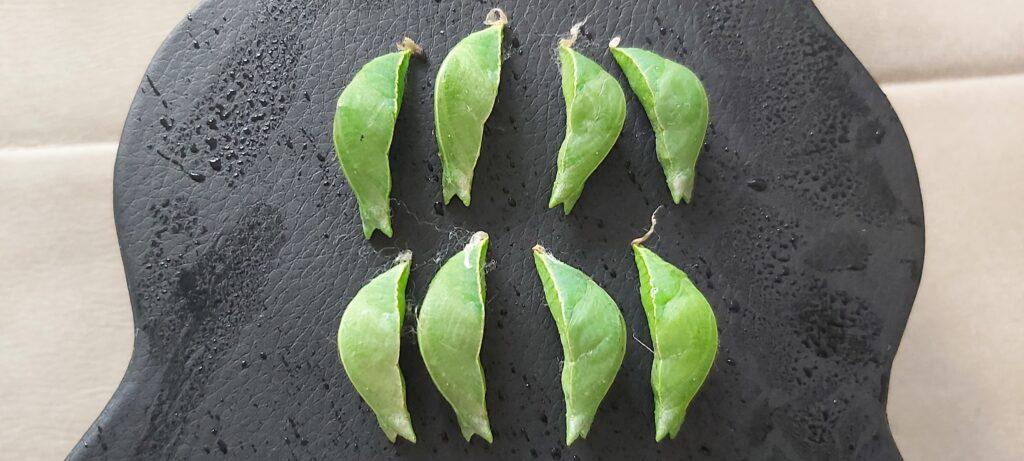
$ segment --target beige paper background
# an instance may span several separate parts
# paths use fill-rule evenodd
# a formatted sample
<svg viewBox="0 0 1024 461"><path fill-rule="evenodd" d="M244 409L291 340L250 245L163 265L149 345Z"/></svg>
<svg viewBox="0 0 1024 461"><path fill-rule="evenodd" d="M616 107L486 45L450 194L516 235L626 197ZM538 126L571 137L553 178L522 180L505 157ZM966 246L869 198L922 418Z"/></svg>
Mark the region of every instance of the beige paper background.
<svg viewBox="0 0 1024 461"><path fill-rule="evenodd" d="M1018 0L817 0L823 14L881 84L905 125L918 165L926 213L927 255L921 288L890 380L889 418L898 444L907 460L1024 460L1024 267L1024 211L1021 181L1024 169L1024 3ZM188 0L39 0L0 2L0 202L0 400L0 460L62 459L92 421L118 384L130 355L132 336L131 312L113 228L111 196L113 155L130 99L157 45L195 2Z"/></svg>

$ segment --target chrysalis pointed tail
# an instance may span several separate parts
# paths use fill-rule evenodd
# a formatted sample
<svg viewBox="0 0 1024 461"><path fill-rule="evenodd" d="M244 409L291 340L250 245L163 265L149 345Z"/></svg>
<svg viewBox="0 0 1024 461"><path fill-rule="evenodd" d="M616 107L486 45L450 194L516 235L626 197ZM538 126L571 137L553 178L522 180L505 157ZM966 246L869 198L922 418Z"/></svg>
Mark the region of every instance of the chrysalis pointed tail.
<svg viewBox="0 0 1024 461"><path fill-rule="evenodd" d="M369 240L375 231L379 231L387 237L390 238L393 234L393 230L390 222L390 218L386 218L382 220L375 220L371 218L363 217L362 222L362 228L365 239Z"/></svg>
<svg viewBox="0 0 1024 461"><path fill-rule="evenodd" d="M579 415L568 414L566 420L566 445L569 446L578 438L586 439L593 421L593 416Z"/></svg>
<svg viewBox="0 0 1024 461"><path fill-rule="evenodd" d="M548 205L549 208L555 208L559 205L563 205L563 211L565 215L569 215L574 206L580 197L582 190L569 192L564 191L563 188L559 187L557 180L554 189Z"/></svg>
<svg viewBox="0 0 1024 461"><path fill-rule="evenodd" d="M471 440L472 436L476 435L489 443L489 444L493 442L493 436L486 415L482 417L475 417L467 418L469 421L464 421L460 417L459 422L461 431L464 438L467 442Z"/></svg>
<svg viewBox="0 0 1024 461"><path fill-rule="evenodd" d="M673 201L677 206L683 199L688 205L691 201L694 185L693 178L687 175L680 173L674 175L668 168L665 168L666 177L669 178L667 181Z"/></svg>
<svg viewBox="0 0 1024 461"><path fill-rule="evenodd" d="M655 417L656 443L668 436L673 440L680 430L683 421L685 417L685 408L658 405L656 401Z"/></svg>
<svg viewBox="0 0 1024 461"><path fill-rule="evenodd" d="M408 414L401 416L397 416L391 417L386 420L379 420L380 425L390 442L394 443L399 436L412 443L416 443L416 436L413 430L410 418Z"/></svg>
<svg viewBox="0 0 1024 461"><path fill-rule="evenodd" d="M442 186L443 198L446 205L451 202L453 197L458 197L461 202L467 207L469 207L471 202L471 189L470 185L471 179L466 181L452 180L444 179ZM465 183L464 185L460 183Z"/></svg>

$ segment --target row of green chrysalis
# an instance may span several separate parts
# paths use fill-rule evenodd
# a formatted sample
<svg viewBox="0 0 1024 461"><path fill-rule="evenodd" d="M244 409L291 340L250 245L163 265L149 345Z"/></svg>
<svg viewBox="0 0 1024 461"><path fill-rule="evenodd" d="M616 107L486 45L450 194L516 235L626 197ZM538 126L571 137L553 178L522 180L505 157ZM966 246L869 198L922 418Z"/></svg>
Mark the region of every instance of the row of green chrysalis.
<svg viewBox="0 0 1024 461"><path fill-rule="evenodd" d="M399 50L373 59L360 69L339 96L333 126L335 149L339 163L358 204L364 237L369 239L376 229L391 238L390 202L391 178L388 157L404 91L406 74L411 56L422 50L408 37L399 46ZM484 21L489 27L466 36L447 54L438 71L434 95L435 130L442 166L442 195L446 204L456 195L468 207L474 171L480 154L484 125L493 109L498 90L502 60L502 34L508 19L500 9L493 9ZM656 138L656 152L674 203L691 202L696 166L708 124L708 98L698 77L685 66L646 50L619 47L618 36L608 46L649 118ZM548 205L550 209L561 205L568 215L582 194L586 181L607 156L620 134L626 117L625 95L618 81L594 61L573 50L582 22L573 26L569 38L560 41L558 48L563 94L566 109L565 136L557 154L557 170Z"/></svg>
<svg viewBox="0 0 1024 461"><path fill-rule="evenodd" d="M492 443L485 396L486 383L479 356L483 338L486 292L484 276L488 241L487 233L477 232L462 251L449 258L432 280L416 319L420 352L431 378L454 411L464 438L468 441L474 434ZM717 324L710 304L684 272L643 246L645 238L633 241L632 247L639 275L641 301L648 320L654 351L651 379L655 405L654 412L656 440L678 435L688 406L708 375L718 348ZM626 342L625 322L615 301L585 273L556 259L541 246L534 247L534 258L550 312L556 325L563 350L562 385L566 410L566 445L587 435L599 406L608 391L622 363ZM404 380L398 365L401 331L405 314L405 288L411 264L411 254L405 253L397 259L397 264L362 287L344 310L336 339L343 367L357 392L376 414L380 426L392 443L398 435L414 443L416 439L406 405Z"/></svg>

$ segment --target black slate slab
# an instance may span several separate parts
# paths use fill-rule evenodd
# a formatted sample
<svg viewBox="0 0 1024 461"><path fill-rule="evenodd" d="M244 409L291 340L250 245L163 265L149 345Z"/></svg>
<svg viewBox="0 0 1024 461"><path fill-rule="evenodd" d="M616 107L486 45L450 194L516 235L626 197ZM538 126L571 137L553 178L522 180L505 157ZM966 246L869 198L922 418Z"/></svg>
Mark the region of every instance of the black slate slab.
<svg viewBox="0 0 1024 461"><path fill-rule="evenodd" d="M118 392L72 452L69 459L463 459L899 459L884 413L889 372L920 278L924 249L922 204L913 159L901 125L878 87L808 1L500 1L511 19L499 98L487 127L470 208L440 205L439 165L432 130L432 82L440 61L457 40L479 27L492 2L207 0L173 32L154 59L130 110L117 159L114 197L117 226L136 323L135 354ZM669 201L647 119L635 97L627 91L629 113L621 139L591 180L571 217L545 208L564 120L555 47L558 36L582 18L589 18L577 48L624 80L605 47L612 35L684 62L703 78L711 99L711 124L692 206L666 206L651 248L687 270L715 307L721 331L721 353L677 440L654 444L648 338L628 242L646 228L651 211ZM429 380L417 351L412 316L403 339L402 362L419 444L389 444L344 376L335 348L336 323L353 293L406 248L416 253L408 299L417 304L436 268L478 229L492 235L487 331L482 352L495 444L463 443L450 410ZM559 375L561 351L528 251L537 242L593 276L619 302L631 333L624 364L587 440L565 448ZM412 63L392 154L395 239L362 240L354 199L338 169L329 133L336 96L363 62L392 48L404 34L419 41L427 57Z"/></svg>

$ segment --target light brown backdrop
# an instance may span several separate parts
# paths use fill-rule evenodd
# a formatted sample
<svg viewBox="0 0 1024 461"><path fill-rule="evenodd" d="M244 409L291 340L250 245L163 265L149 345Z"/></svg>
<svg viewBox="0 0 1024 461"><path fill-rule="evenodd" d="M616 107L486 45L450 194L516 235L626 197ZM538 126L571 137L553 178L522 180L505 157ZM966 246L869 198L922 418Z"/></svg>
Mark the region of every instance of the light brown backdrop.
<svg viewBox="0 0 1024 461"><path fill-rule="evenodd" d="M881 84L906 126L915 155L924 196L927 232L927 255L921 289L891 376L889 415L896 439L907 460L1024 460L1024 333L1024 188L1024 2L1017 0L816 0L826 18ZM130 306L113 229L111 178L117 139L134 90L159 42L195 2L191 0L40 0L0 2L0 205L0 460L62 459L103 406L119 382L130 355L132 334Z"/></svg>

